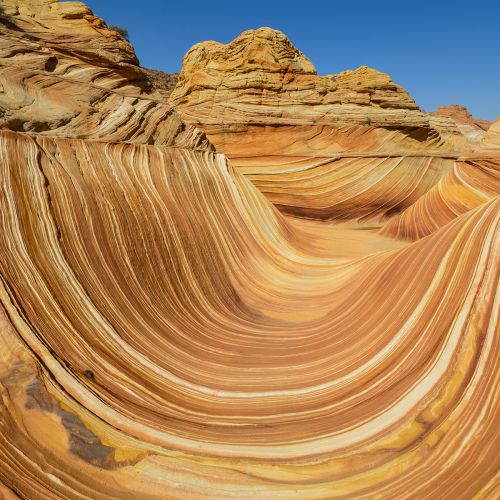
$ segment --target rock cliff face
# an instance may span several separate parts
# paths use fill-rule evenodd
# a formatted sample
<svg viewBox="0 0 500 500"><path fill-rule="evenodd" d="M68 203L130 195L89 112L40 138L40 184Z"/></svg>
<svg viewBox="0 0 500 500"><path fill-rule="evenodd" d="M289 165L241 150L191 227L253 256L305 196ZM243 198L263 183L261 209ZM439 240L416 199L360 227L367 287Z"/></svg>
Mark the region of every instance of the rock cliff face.
<svg viewBox="0 0 500 500"><path fill-rule="evenodd" d="M0 498L126 498L498 498L500 395L497 382L500 347L497 299L500 256L500 198L498 122L486 133L482 150L459 151L454 119L426 115L387 75L365 68L326 77L317 76L311 62L280 33L268 29L247 32L227 47L209 41L190 50L169 105L170 79L140 67L131 46L80 2L0 0L0 111Z"/></svg>

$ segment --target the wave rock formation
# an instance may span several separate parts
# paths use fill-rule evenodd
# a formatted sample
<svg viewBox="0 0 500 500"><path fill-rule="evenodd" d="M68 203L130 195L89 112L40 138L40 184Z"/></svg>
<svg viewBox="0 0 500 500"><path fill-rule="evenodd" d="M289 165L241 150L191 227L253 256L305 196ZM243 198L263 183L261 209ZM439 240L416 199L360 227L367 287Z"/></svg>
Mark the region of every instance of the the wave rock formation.
<svg viewBox="0 0 500 500"><path fill-rule="evenodd" d="M427 115L388 75L366 68L321 78L310 62L282 33L266 28L245 33L227 46L210 41L189 51L169 103L138 64L131 46L79 2L1 0L0 98L0 498L413 498L417 499L498 498L500 459L499 334L500 164L494 124L481 141L470 142L451 117Z"/></svg>

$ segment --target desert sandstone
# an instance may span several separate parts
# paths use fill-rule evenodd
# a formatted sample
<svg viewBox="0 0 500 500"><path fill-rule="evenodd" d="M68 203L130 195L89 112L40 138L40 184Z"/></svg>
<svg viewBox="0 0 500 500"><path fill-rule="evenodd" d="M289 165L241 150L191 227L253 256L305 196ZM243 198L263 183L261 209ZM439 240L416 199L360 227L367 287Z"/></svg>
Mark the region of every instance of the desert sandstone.
<svg viewBox="0 0 500 500"><path fill-rule="evenodd" d="M81 3L52 0L0 0L0 498L416 498L499 498L499 306L500 120L486 131L456 108L432 115L420 109L408 93L386 74L367 67L319 77L312 63L281 32L267 28L245 32L228 45L205 41L187 52L180 75L158 85L162 75L140 67L132 46Z"/></svg>

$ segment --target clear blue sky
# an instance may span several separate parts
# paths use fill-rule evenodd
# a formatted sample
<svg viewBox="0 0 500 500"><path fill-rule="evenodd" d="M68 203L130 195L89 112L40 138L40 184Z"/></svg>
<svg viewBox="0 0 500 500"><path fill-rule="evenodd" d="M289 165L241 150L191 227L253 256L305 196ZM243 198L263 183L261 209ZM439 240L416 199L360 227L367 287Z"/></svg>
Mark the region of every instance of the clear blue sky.
<svg viewBox="0 0 500 500"><path fill-rule="evenodd" d="M389 73L394 81L406 88L424 110L431 111L443 104L463 104L478 118L495 119L500 113L500 0L412 0L308 0L205 0L84 0L97 15L105 19L108 24L118 24L128 29L131 41L143 66L170 72L178 72L183 56L192 45L200 41L216 40L226 44L246 29L267 26L284 31L296 46L310 58L320 74L334 73L367 65Z"/></svg>

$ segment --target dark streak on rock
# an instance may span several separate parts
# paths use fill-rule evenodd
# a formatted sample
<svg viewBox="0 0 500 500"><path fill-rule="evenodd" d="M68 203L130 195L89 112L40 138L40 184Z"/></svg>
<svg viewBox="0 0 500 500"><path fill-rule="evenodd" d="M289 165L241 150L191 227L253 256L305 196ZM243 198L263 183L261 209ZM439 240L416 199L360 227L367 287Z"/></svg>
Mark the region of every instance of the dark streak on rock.
<svg viewBox="0 0 500 500"><path fill-rule="evenodd" d="M101 440L85 427L77 416L68 412L60 410L56 412L61 416L62 423L69 435L70 451L77 456L89 463L107 469L114 468L118 465L114 460L114 449L102 444Z"/></svg>
<svg viewBox="0 0 500 500"><path fill-rule="evenodd" d="M70 448L70 452L88 463L104 469L113 469L128 465L130 465L130 461L116 462L114 459L114 448L104 445L98 437L85 427L78 416L64 410L60 407L59 403L46 389L38 377L26 389L27 400L25 407L28 409L39 409L43 411L58 414L61 418L61 422L68 434ZM87 371L94 377L93 371L87 370L85 374L88 378Z"/></svg>

